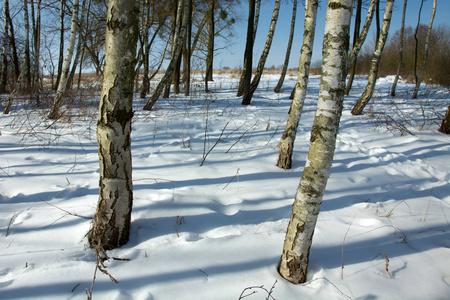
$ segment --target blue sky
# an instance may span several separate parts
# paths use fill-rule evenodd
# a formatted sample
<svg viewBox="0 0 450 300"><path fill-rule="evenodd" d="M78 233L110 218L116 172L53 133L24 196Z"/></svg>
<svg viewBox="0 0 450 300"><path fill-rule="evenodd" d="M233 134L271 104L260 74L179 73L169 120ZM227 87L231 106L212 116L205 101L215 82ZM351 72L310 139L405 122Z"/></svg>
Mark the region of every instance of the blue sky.
<svg viewBox="0 0 450 300"><path fill-rule="evenodd" d="M220 68L225 67L236 68L242 66L246 35L246 22L248 14L248 1L244 0L240 8L242 20L235 27L233 42L229 50L221 50L219 54L215 57L214 68ZM292 0L282 0L281 3L280 13L270 53L266 63L266 67L282 65L284 61L292 14ZM254 48L254 65L256 65L264 46L272 14L274 1L262 1L260 21ZM297 67L298 63L303 33L303 27L304 7L300 0L298 2L296 24L294 40L290 60L289 67ZM321 0L319 6L313 57L313 61L320 60L321 58L322 41L325 22L326 6L327 1ZM438 0L436 13L433 27L442 24L450 24L450 0ZM408 0L405 25L415 27L417 22L420 0ZM390 29L391 34L400 28L402 15L403 4L404 0L396 0ZM428 25L431 15L433 0L425 0L422 11L421 18L421 22ZM366 43L373 40L374 35L375 19L371 27L371 33L369 33ZM381 16L384 12L384 4L381 4L380 12ZM362 17L364 21L367 10L364 10Z"/></svg>

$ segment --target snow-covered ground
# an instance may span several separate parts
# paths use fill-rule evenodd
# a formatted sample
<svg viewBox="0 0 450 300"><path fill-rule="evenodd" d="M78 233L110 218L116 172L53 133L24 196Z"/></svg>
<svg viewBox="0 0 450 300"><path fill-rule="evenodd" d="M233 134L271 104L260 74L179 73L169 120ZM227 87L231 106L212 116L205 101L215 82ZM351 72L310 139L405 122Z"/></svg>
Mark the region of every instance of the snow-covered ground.
<svg viewBox="0 0 450 300"><path fill-rule="evenodd" d="M348 112L365 86L366 78L357 78L350 96L346 98L331 176L324 197L311 251L307 284L292 285L278 276L277 267L295 193L306 158L320 79L316 76L310 79L309 90L296 141L293 169L285 171L276 167L277 145L284 128L290 103L288 96L295 82L295 77L287 77L283 94L272 93L277 76L264 76L250 106L243 107L235 94L238 80L227 75L216 75L211 94L203 94L201 83L194 83L192 97L174 96L169 100L159 100L153 112L142 112L144 101L136 98L132 138L134 201L130 242L111 252L107 270L120 284L115 284L104 274L97 272L92 299L238 299L247 295L246 299L450 299L450 136L436 132L450 100L448 89L423 86L418 100L411 100L412 85L400 82L396 98L387 97L393 78L379 78L376 94L363 116L354 117ZM0 116L0 299L86 299L85 289L90 289L96 264L95 252L88 248L85 236L96 209L99 173L95 132L97 95L93 100L85 94L75 108L67 110L65 117L57 123L44 119L45 111L32 111L26 102L16 104L10 116Z"/></svg>

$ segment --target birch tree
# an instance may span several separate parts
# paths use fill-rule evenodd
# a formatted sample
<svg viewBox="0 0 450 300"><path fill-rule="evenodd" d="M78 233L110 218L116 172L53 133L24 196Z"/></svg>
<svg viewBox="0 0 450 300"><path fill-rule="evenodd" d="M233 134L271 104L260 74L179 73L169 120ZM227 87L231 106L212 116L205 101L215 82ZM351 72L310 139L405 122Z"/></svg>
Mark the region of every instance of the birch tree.
<svg viewBox="0 0 450 300"><path fill-rule="evenodd" d="M415 87L412 98L417 98L417 96L425 71L429 49L429 42L433 23L435 15L436 10L437 0L433 0L433 6L432 13L428 27L427 34L425 42L424 50L424 54L420 73L419 76L416 76L416 82Z"/></svg>
<svg viewBox="0 0 450 300"><path fill-rule="evenodd" d="M243 95L245 90L246 91L249 89L251 80L252 73L253 57L253 50L254 42L256 34L257 26L259 18L255 18L255 0L249 0L249 13L248 17L247 26L246 45L244 53L244 61L243 68L240 81L238 88L237 96L239 97ZM258 7L260 7L260 1L258 1ZM256 11L259 17L259 10Z"/></svg>
<svg viewBox="0 0 450 300"><path fill-rule="evenodd" d="M396 92L396 88L400 75L402 69L403 59L404 38L404 31L405 19L407 4L407 0L404 0L401 25L400 34L400 39L399 43L400 47L399 52L399 63L397 69L396 76L395 76L393 84L391 88L390 96L394 97Z"/></svg>
<svg viewBox="0 0 450 300"><path fill-rule="evenodd" d="M326 21L323 45L323 57L322 74L318 102L311 137L307 161L296 194L286 235L279 267L279 272L284 278L293 283L305 282L312 239L324 192L330 171L334 153L340 117L342 112L345 86L346 67L352 5L352 0L329 0L327 8Z"/></svg>
<svg viewBox="0 0 450 300"><path fill-rule="evenodd" d="M61 105L63 96L67 89L67 84L69 77L70 67L74 51L76 38L78 30L77 29L78 20L79 0L73 0L73 8L70 34L69 43L66 54L61 75L56 93L51 110L48 116L49 119L58 119L60 116L59 110Z"/></svg>
<svg viewBox="0 0 450 300"><path fill-rule="evenodd" d="M21 71L22 80L18 80L18 91L23 92L30 92L31 83L30 62L29 27L28 3L28 0L23 0L24 4L24 42L23 59Z"/></svg>
<svg viewBox="0 0 450 300"><path fill-rule="evenodd" d="M34 99L38 107L40 106L40 84L39 80L40 76L40 46L41 24L41 0L36 0L36 10L34 7L34 1L31 2L31 9L33 21L34 53L34 59L33 80L32 87L34 94Z"/></svg>
<svg viewBox="0 0 450 300"><path fill-rule="evenodd" d="M355 19L354 31L353 40L353 44L352 48L356 43L359 36L361 19L362 1L363 0L357 0L356 14ZM350 72L350 76L347 83L347 86L345 91L345 95L349 95L349 93L351 89L354 78L356 72L357 58L354 59L356 60L352 63Z"/></svg>
<svg viewBox="0 0 450 300"><path fill-rule="evenodd" d="M297 77L297 81L293 98L285 130L279 143L279 150L277 166L284 169L290 169L292 164L292 158L294 146L298 125L299 124L306 94L309 76L309 72L313 50L316 22L317 16L318 0L309 0L305 8L305 12L303 42L300 55L299 66Z"/></svg>
<svg viewBox="0 0 450 300"><path fill-rule="evenodd" d="M248 90L244 91L243 96L242 105L250 105L252 97L259 84L264 68L266 60L268 56L271 46L278 18L280 5L280 0L275 0L274 8L270 25L266 40L265 46L259 60L257 68L254 76L251 82Z"/></svg>
<svg viewBox="0 0 450 300"><path fill-rule="evenodd" d="M387 0L380 35L377 41L376 47L372 58L368 81L365 89L363 93L354 106L351 112L354 115L360 115L371 98L374 92L375 87L378 73L378 69L382 54L387 38L391 19L394 0Z"/></svg>
<svg viewBox="0 0 450 300"><path fill-rule="evenodd" d="M7 0L5 0L4 3L4 24L3 41L1 57L2 63L2 67L0 77L0 94L6 92L7 79L8 71L8 44L9 26L9 22L7 22L7 18L6 15L9 14L9 5Z"/></svg>
<svg viewBox="0 0 450 300"><path fill-rule="evenodd" d="M181 21L181 25L179 29L178 33L175 34L175 39L173 53L171 59L164 75L154 91L151 97L145 105L143 109L146 110L151 110L153 106L156 102L161 94L164 88L168 83L169 87L172 79L173 72L180 57L185 42L187 23L188 18L187 13L189 6L188 1L184 0L180 0L177 10L178 11L177 16L177 23ZM184 13L180 12L184 11Z"/></svg>
<svg viewBox="0 0 450 300"><path fill-rule="evenodd" d="M138 36L138 14L139 10L137 0L109 0L108 5L106 28L105 55L105 63L97 127L97 136L99 152L100 177L99 186L99 200L92 227L88 234L90 246L101 252L122 246L128 241L131 219L131 212L133 199L132 182L131 137L132 102L136 59L136 48Z"/></svg>
<svg viewBox="0 0 450 300"><path fill-rule="evenodd" d="M288 43L286 51L285 59L280 77L278 82L274 90L275 93L279 93L284 82L285 76L287 72L290 56L292 45L294 34L296 16L297 4L297 0L293 0L293 10L292 14L290 31L289 36Z"/></svg>

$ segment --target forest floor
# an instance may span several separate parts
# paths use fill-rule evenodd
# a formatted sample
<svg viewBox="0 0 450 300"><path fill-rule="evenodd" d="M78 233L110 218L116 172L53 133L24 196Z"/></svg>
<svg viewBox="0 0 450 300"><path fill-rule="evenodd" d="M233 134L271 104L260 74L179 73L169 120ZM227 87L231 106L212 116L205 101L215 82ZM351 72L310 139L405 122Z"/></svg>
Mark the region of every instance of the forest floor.
<svg viewBox="0 0 450 300"><path fill-rule="evenodd" d="M281 170L275 166L278 151L277 144L283 132L290 104L289 95L296 77L287 76L283 93L277 94L272 91L278 79L275 75L264 76L250 106L241 106L235 94L239 79L225 74L216 74L214 82L209 84L212 93L204 94L201 81L194 82L190 98L180 95L158 100L152 112L141 110L146 101L135 97L132 140L134 200L130 241L124 247L108 252L107 270L120 284L113 283L107 275L96 272L93 299L134 299L138 300L181 299L413 299L448 299L450 292L450 136L437 132L450 99L449 89L423 85L417 99L411 99L413 85L399 82L396 98L388 97L392 77L380 78L373 98L363 116L352 116L349 111L365 87L367 77L358 77L350 94L345 101L332 169L324 197L311 251L307 283L298 285L290 284L279 276L277 268L294 197L306 159L320 78L312 75L296 140L292 170ZM25 100L16 102L10 115L1 115L0 122L0 299L86 299L86 289L91 290L96 264L95 252L87 247L86 235L96 209L99 173L96 134L98 91L72 93L71 101L63 109L65 116L56 122L44 118L49 108L35 109Z"/></svg>

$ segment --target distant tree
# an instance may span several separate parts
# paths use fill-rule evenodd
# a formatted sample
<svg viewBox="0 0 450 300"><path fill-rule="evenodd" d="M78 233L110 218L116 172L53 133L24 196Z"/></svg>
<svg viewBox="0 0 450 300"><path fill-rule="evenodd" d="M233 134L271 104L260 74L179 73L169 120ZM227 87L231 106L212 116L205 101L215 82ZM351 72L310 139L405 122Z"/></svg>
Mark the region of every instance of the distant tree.
<svg viewBox="0 0 450 300"><path fill-rule="evenodd" d="M77 28L78 20L79 0L74 0L73 2L71 30L70 34L69 43L66 54L63 67L61 76L55 97L54 98L52 107L50 112L47 118L57 120L60 116L59 110L62 103L62 99L67 89L67 84L69 77L70 67L74 50L78 30Z"/></svg>
<svg viewBox="0 0 450 300"><path fill-rule="evenodd" d="M243 96L242 105L250 105L252 97L258 86L262 75L264 70L265 63L269 53L271 46L278 18L280 5L280 0L275 0L274 8L270 25L266 40L265 46L261 55L253 78L248 89L244 91Z"/></svg>
<svg viewBox="0 0 450 300"><path fill-rule="evenodd" d="M138 36L138 14L139 10L137 0L109 0L106 27L105 64L97 128L97 136L99 152L100 175L99 188L99 200L92 227L88 233L89 245L101 254L106 250L114 249L125 244L129 238L133 197L132 181L131 146L131 135L132 104L136 59L136 48Z"/></svg>
<svg viewBox="0 0 450 300"><path fill-rule="evenodd" d="M33 77L32 88L34 95L34 99L38 108L40 105L40 58L41 36L41 0L36 0L36 9L34 6L34 1L31 1L31 12L33 21L32 26L33 30L34 52Z"/></svg>
<svg viewBox="0 0 450 300"><path fill-rule="evenodd" d="M64 59L64 43L65 29L64 24L65 8L65 4L66 0L60 0L60 13L59 11L60 24L59 35L60 33L59 46L58 66L57 73L57 77L55 87L56 89L59 85L59 83L61 75Z"/></svg>
<svg viewBox="0 0 450 300"><path fill-rule="evenodd" d="M363 93L354 106L351 112L354 115L360 115L367 104L370 100L374 92L376 82L378 74L378 69L381 58L383 51L387 38L391 19L394 0L387 0L385 10L381 32L380 36L377 42L375 50L373 54L369 76L368 82L365 89Z"/></svg>
<svg viewBox="0 0 450 300"><path fill-rule="evenodd" d="M297 4L297 0L293 0L293 9L289 37L286 51L285 60L283 65L281 74L278 82L275 88L274 87L274 92L279 93L283 84L288 67L289 61L292 45L294 34L296 16Z"/></svg>
<svg viewBox="0 0 450 300"><path fill-rule="evenodd" d="M216 0L208 0L207 22L208 26L208 35L207 52L206 61L205 84L205 89L208 93L208 81L213 81L213 68L214 48L215 26L215 12Z"/></svg>
<svg viewBox="0 0 450 300"><path fill-rule="evenodd" d="M346 67L352 5L352 0L329 0L327 9L325 30L323 44L323 57L322 74L319 95L315 117L311 134L310 145L307 161L295 197L290 220L286 234L279 267L279 271L282 277L293 283L301 283L306 281L306 277L312 240L323 196L331 168L343 105L345 82L347 72Z"/></svg>
<svg viewBox="0 0 450 300"><path fill-rule="evenodd" d="M283 169L290 169L292 165L292 158L295 140L298 126L301 116L307 89L311 59L313 51L317 14L318 0L309 0L305 9L303 43L300 54L299 66L297 76L297 82L294 91L294 95L289 112L288 119L286 123L286 127L279 143L279 150L277 166Z"/></svg>
<svg viewBox="0 0 450 300"><path fill-rule="evenodd" d="M354 47L359 37L360 31L361 16L362 4L362 0L357 0L356 14L355 19L354 30L353 41L353 45ZM350 75L345 92L345 95L349 95L350 89L351 89L354 78L356 71L357 58L355 58L355 60L351 66Z"/></svg>
<svg viewBox="0 0 450 300"><path fill-rule="evenodd" d="M252 73L253 46L254 44L254 31L257 29L254 27L255 11L255 0L249 0L249 13L248 17L247 26L246 45L244 55L244 63L240 83L238 88L237 97L242 96L244 93L249 91Z"/></svg>
<svg viewBox="0 0 450 300"><path fill-rule="evenodd" d="M425 71L427 60L429 49L430 37L433 23L435 15L436 9L437 0L433 0L433 6L432 13L428 27L427 34L425 42L423 60L420 73L419 76L416 76L416 82L415 87L412 98L417 98L417 96Z"/></svg>
<svg viewBox="0 0 450 300"><path fill-rule="evenodd" d="M402 20L401 24L399 46L400 44L399 55L399 61L395 78L392 86L390 95L393 97L395 96L396 88L400 74L402 69L403 59L403 55L404 35L404 31L405 19L407 4L407 0L404 0L403 10L402 15Z"/></svg>

